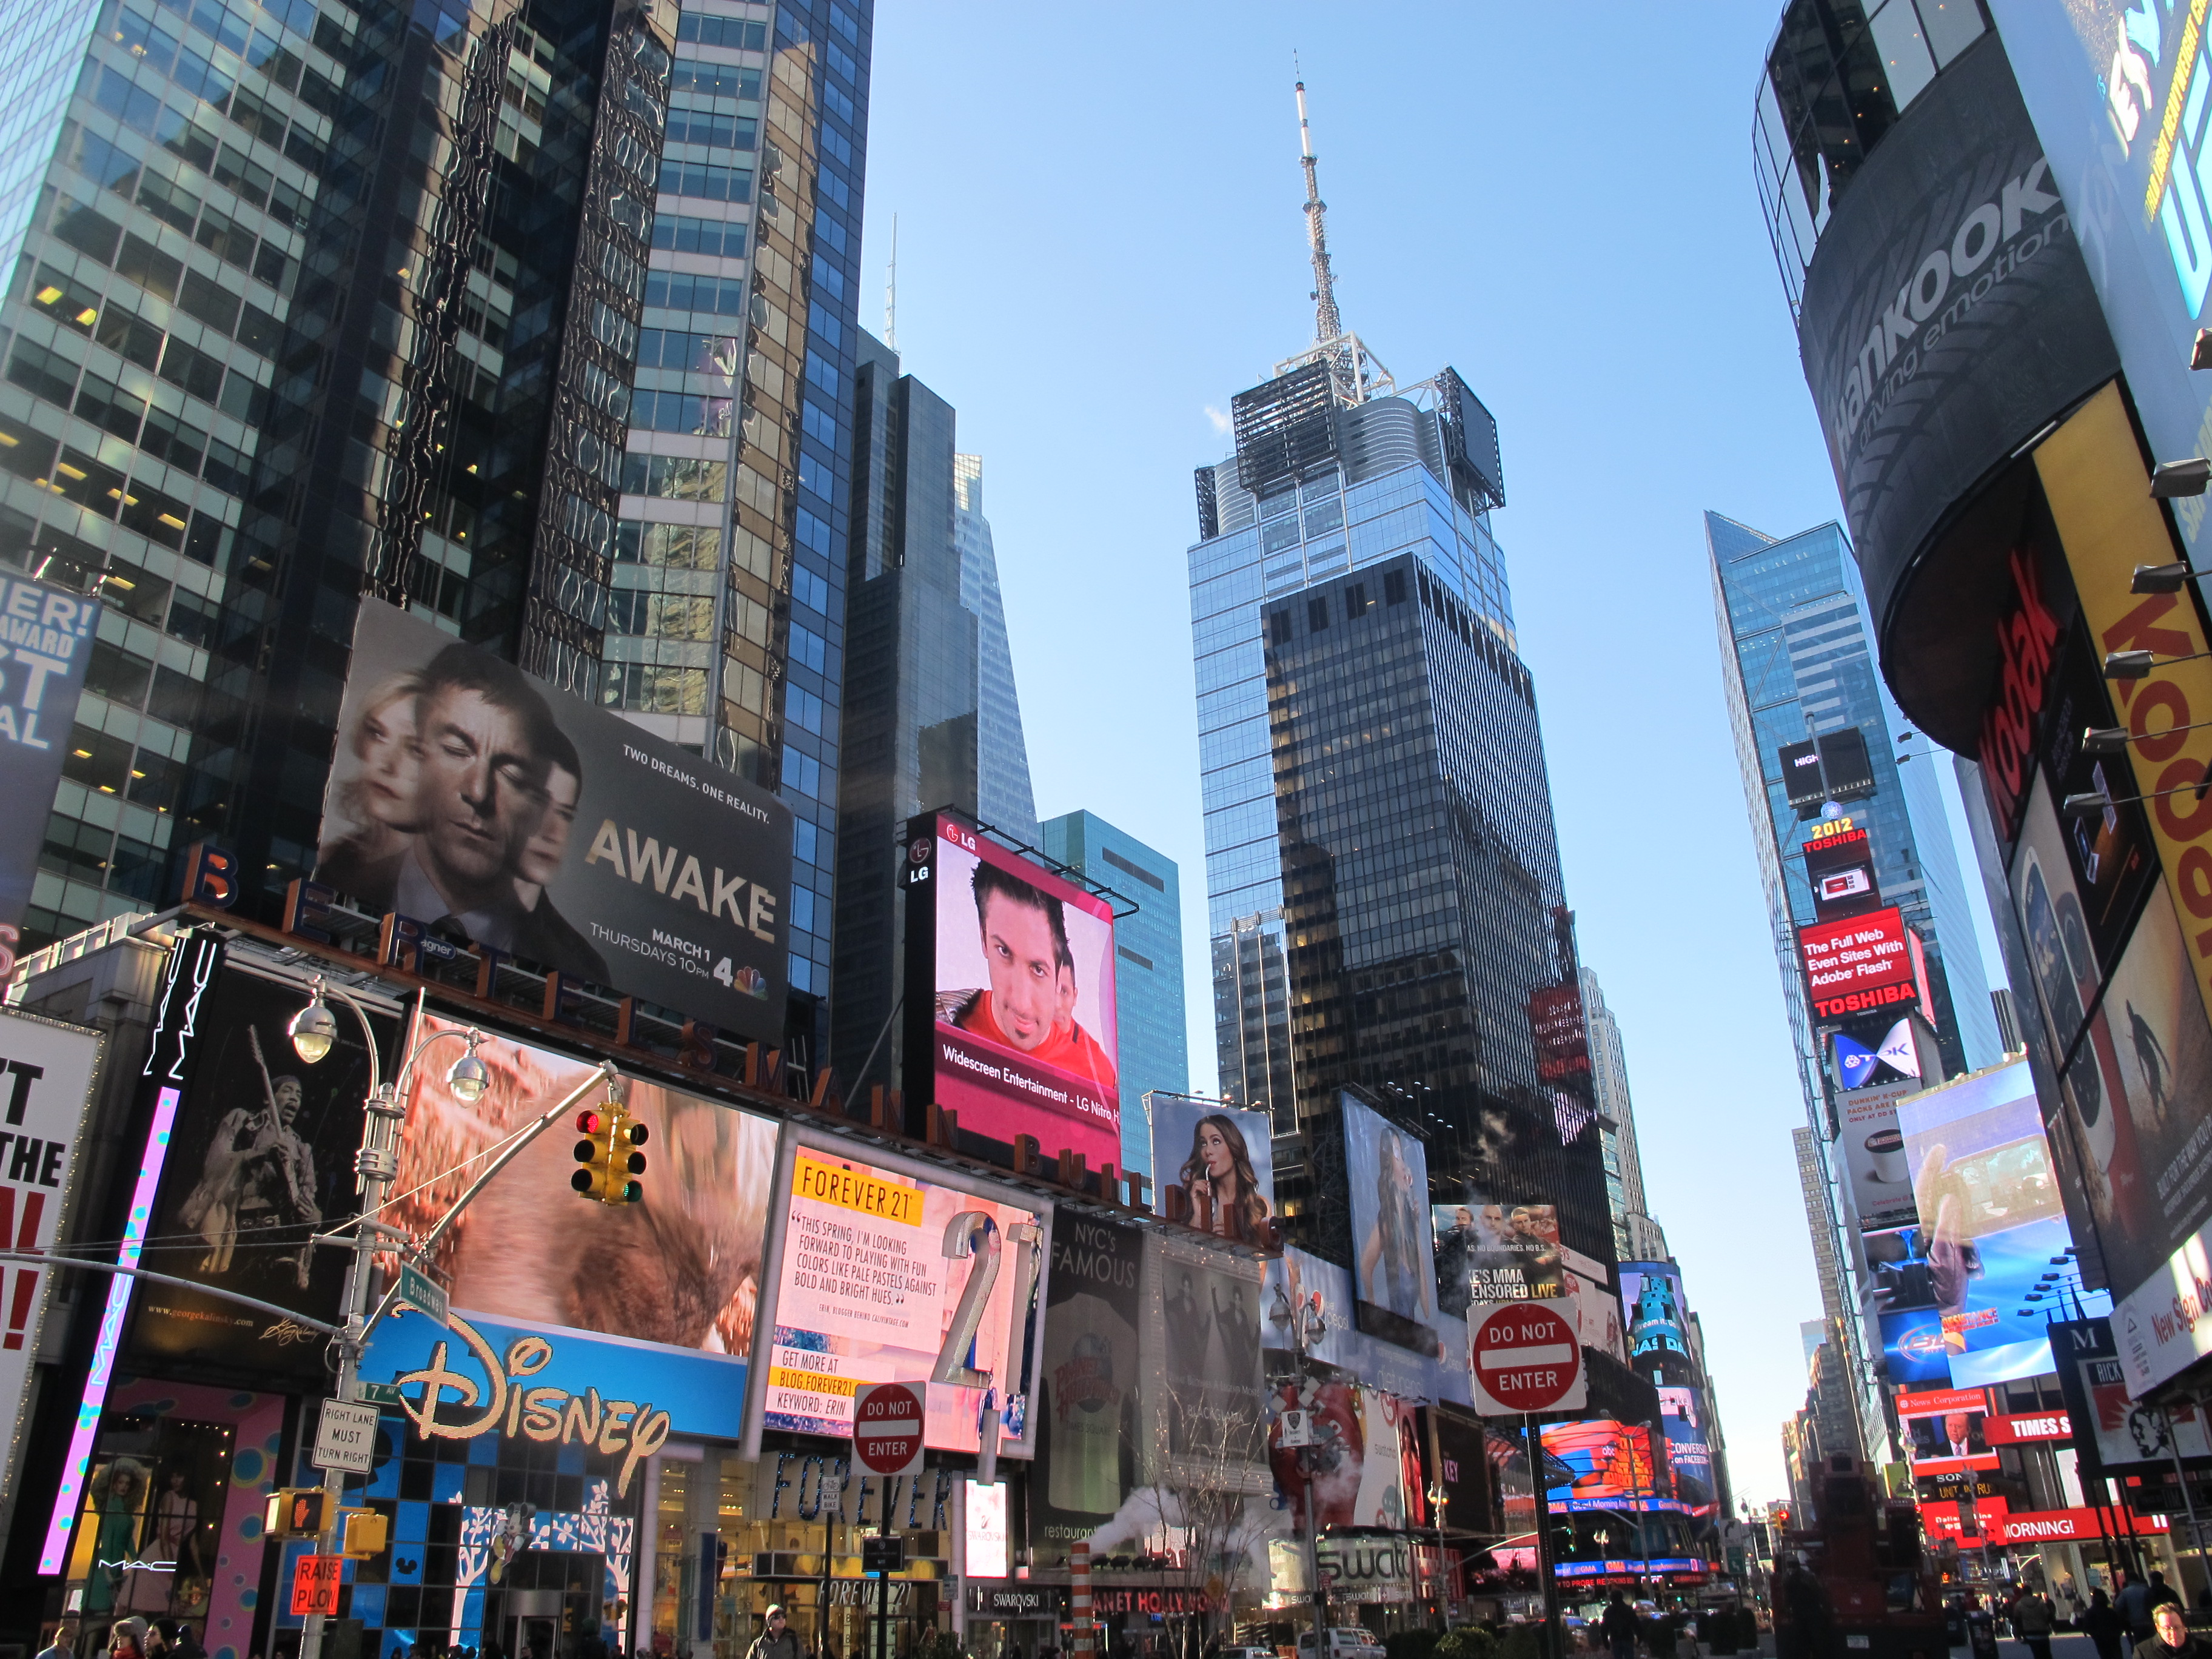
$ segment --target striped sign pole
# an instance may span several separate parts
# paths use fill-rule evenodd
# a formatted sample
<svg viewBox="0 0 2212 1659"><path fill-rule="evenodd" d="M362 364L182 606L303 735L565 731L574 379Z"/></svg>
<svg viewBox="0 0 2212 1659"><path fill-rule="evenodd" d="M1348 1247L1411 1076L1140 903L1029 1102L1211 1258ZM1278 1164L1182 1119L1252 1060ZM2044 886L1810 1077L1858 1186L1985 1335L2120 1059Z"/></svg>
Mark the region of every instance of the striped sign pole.
<svg viewBox="0 0 2212 1659"><path fill-rule="evenodd" d="M1081 1656L1091 1653L1094 1645L1091 1592L1090 1575L1090 1547L1087 1541L1079 1541L1072 1547L1069 1556L1072 1624L1071 1653Z"/></svg>

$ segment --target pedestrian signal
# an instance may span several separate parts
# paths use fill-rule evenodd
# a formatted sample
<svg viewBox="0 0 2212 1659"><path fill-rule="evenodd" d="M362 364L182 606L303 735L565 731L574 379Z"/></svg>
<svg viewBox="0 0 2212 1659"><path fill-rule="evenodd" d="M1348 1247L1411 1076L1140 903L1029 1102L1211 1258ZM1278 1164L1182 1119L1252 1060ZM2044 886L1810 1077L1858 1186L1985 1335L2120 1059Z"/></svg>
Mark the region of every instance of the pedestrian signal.
<svg viewBox="0 0 2212 1659"><path fill-rule="evenodd" d="M324 1488L278 1489L267 1499L264 1529L271 1536L283 1538L318 1538L325 1532L328 1493Z"/></svg>

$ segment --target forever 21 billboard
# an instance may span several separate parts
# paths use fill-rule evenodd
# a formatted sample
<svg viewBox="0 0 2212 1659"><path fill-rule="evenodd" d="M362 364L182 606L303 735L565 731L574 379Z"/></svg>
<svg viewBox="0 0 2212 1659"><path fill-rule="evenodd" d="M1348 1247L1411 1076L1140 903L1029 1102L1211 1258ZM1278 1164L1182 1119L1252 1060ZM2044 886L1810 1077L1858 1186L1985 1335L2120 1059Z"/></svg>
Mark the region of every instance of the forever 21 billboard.
<svg viewBox="0 0 2212 1659"><path fill-rule="evenodd" d="M792 814L770 793L387 605L367 600L361 606L322 822L315 878L368 909L463 933L474 945L653 1002L733 1034L771 1042L780 1037L787 987L787 902L791 870Z"/></svg>

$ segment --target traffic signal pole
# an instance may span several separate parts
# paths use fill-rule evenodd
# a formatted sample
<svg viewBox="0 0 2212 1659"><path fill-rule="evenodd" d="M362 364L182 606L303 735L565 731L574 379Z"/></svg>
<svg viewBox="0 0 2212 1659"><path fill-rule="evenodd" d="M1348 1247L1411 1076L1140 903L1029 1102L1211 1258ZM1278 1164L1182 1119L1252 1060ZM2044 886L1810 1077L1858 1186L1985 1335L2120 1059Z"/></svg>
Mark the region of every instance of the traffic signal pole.
<svg viewBox="0 0 2212 1659"><path fill-rule="evenodd" d="M382 1080L376 1035L363 1006L346 991L317 980L313 1001L294 1023L294 1043L302 1060L312 1065L329 1050L326 1037L311 1057L300 1033L326 994L348 1006L360 1024L368 1055L371 1087L364 1105L362 1139L355 1160L362 1208L354 1230L343 1299L345 1326L333 1339L339 1351L336 1399L353 1402L358 1392L360 1363L370 1333L396 1303L396 1284L371 1314L368 1305L376 1254L380 1249L408 1249L423 1257L490 1180L527 1146L588 1093L617 1087L622 1080L611 1063L604 1061L579 1085L513 1139L419 1243L378 1220L390 1183L398 1174L397 1133L405 1111L399 1100L422 1054L441 1039L465 1036L477 1080L484 1075L474 1056L480 1033L450 1029L433 1033L417 1044L391 1085ZM325 1470L325 1529L317 1548L321 1554L337 1553L342 1546L343 1470ZM323 1613L307 1615L299 1659L321 1659L326 1620ZM325 1012L320 1030L326 1034L332 1029Z"/></svg>

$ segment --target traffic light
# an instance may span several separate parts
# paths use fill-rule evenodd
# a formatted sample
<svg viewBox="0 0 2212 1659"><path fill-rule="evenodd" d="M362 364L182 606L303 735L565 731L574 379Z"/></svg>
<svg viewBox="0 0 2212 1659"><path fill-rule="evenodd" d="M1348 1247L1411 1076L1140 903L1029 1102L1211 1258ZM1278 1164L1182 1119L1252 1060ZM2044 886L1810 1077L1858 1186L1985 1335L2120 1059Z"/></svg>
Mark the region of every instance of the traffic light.
<svg viewBox="0 0 2212 1659"><path fill-rule="evenodd" d="M366 1509L342 1510L342 1555L360 1559L370 1559L383 1553L388 1548L390 1517L381 1511Z"/></svg>
<svg viewBox="0 0 2212 1659"><path fill-rule="evenodd" d="M270 1536L279 1538L319 1538L325 1530L328 1494L324 1487L277 1489L267 1500L264 1528Z"/></svg>
<svg viewBox="0 0 2212 1659"><path fill-rule="evenodd" d="M644 1155L636 1149L647 1142L647 1127L631 1117L622 1105L611 1102L604 1109L580 1112L576 1126L584 1137L574 1144L574 1158L580 1166L571 1177L573 1189L610 1206L639 1201L644 1197L641 1182L636 1179L647 1167Z"/></svg>

